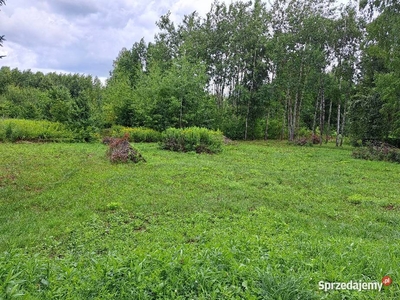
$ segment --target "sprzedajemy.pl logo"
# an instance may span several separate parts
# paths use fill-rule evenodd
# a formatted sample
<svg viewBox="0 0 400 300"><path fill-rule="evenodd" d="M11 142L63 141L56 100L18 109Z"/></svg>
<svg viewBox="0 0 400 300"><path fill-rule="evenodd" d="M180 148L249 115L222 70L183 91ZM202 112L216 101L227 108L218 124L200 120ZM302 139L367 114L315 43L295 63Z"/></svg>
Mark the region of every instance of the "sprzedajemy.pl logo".
<svg viewBox="0 0 400 300"><path fill-rule="evenodd" d="M381 291L383 286L387 286L391 285L392 281L392 279L388 276L386 276L382 278L382 282L364 282L360 281L338 282L331 282L319 281L318 286L320 290L324 290L326 292L330 290L353 290L357 291L372 290L376 290Z"/></svg>

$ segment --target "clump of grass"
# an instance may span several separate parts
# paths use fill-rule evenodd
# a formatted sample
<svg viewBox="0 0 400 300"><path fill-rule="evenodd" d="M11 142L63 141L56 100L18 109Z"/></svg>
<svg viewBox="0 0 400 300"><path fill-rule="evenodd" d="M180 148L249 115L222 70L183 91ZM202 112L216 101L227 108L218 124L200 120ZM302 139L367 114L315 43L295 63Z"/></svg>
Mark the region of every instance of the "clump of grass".
<svg viewBox="0 0 400 300"><path fill-rule="evenodd" d="M106 205L106 209L109 210L113 211L118 209L122 207L120 206L123 205L119 202L111 202Z"/></svg>
<svg viewBox="0 0 400 300"><path fill-rule="evenodd" d="M215 131L209 130L205 128L193 127L184 129L180 129L170 128L163 132L162 136L161 149L183 152L210 153L218 153L222 151L223 139L223 134L219 131Z"/></svg>
<svg viewBox="0 0 400 300"><path fill-rule="evenodd" d="M353 204L355 205L359 205L360 204L364 201L365 197L361 196L363 195L357 194L353 194L348 197L348 201Z"/></svg>

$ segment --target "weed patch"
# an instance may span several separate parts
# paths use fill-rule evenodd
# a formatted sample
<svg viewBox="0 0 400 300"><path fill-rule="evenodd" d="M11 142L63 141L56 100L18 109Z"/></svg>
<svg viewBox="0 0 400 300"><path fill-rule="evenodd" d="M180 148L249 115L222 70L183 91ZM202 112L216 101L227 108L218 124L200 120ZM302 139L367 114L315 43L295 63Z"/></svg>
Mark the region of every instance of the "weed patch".
<svg viewBox="0 0 400 300"><path fill-rule="evenodd" d="M192 128L180 129L170 128L163 132L162 136L161 149L183 152L210 153L218 153L222 151L223 140L223 136L221 132L209 130L205 128L191 127Z"/></svg>
<svg viewBox="0 0 400 300"><path fill-rule="evenodd" d="M4 141L15 142L19 141L52 142L67 142L74 141L75 137L73 132L64 125L60 123L58 123L47 121L23 120L21 119L0 119L0 141L6 142Z"/></svg>

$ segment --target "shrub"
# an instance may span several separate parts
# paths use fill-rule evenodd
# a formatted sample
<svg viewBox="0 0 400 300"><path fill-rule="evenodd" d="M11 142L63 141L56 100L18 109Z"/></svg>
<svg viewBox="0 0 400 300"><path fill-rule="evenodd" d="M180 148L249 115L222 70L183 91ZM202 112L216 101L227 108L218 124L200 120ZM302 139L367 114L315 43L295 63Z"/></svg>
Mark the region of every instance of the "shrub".
<svg viewBox="0 0 400 300"><path fill-rule="evenodd" d="M209 130L205 128L193 127L184 129L180 129L170 128L163 132L162 137L162 141L160 144L161 148L163 149L181 152L187 152L194 151L197 153L218 153L222 151L223 139L223 134L219 131L215 131Z"/></svg>
<svg viewBox="0 0 400 300"><path fill-rule="evenodd" d="M131 146L129 142L129 135L126 134L123 138L118 138L106 137L103 139L103 143L108 144L109 148L107 152L107 155L112 163L125 163L132 160L135 164L141 161L147 162L146 161L139 152L139 151Z"/></svg>
<svg viewBox="0 0 400 300"><path fill-rule="evenodd" d="M298 136L302 138L307 137L309 137L312 133L313 132L309 129L305 127L301 127L298 132Z"/></svg>
<svg viewBox="0 0 400 300"><path fill-rule="evenodd" d="M313 134L311 138L312 140L312 144L320 144L321 140L320 136L315 134Z"/></svg>
<svg viewBox="0 0 400 300"><path fill-rule="evenodd" d="M129 142L161 142L161 133L155 130L147 128L141 127L136 127L134 128L121 126L119 125L115 125L110 128L103 131L103 136L111 136L121 138L128 134L129 136Z"/></svg>
<svg viewBox="0 0 400 300"><path fill-rule="evenodd" d="M220 127L226 137L227 137L234 140L239 140L244 138L244 124L245 126L244 120L236 116L234 116L228 115L230 116L225 116L222 121Z"/></svg>
<svg viewBox="0 0 400 300"><path fill-rule="evenodd" d="M351 139L350 144L350 145L354 147L358 147L362 146L362 140L360 139L356 140L358 139Z"/></svg>
<svg viewBox="0 0 400 300"><path fill-rule="evenodd" d="M73 131L74 136L74 140L78 142L89 142L98 141L99 136L97 132L96 128L89 126L88 127L80 128L75 128Z"/></svg>
<svg viewBox="0 0 400 300"><path fill-rule="evenodd" d="M282 132L282 120L272 119L269 121L268 130L268 139L285 139L287 136L286 128L285 127L285 132Z"/></svg>
<svg viewBox="0 0 400 300"><path fill-rule="evenodd" d="M372 160L387 161L400 163L400 149L394 147L386 143L379 142L373 141L375 142L368 142L365 147L360 147L354 150L352 154L354 158L364 159L368 160Z"/></svg>
<svg viewBox="0 0 400 300"><path fill-rule="evenodd" d="M308 140L307 137L301 137L294 141L294 144L299 146L312 145Z"/></svg>
<svg viewBox="0 0 400 300"><path fill-rule="evenodd" d="M400 138L387 138L386 137L385 142L397 148L400 148Z"/></svg>
<svg viewBox="0 0 400 300"><path fill-rule="evenodd" d="M64 125L60 123L47 121L28 120L20 119L0 119L0 141L9 141L13 142L20 141L44 141L42 142L50 141L54 142L55 141L69 142L74 140L75 137L73 132Z"/></svg>

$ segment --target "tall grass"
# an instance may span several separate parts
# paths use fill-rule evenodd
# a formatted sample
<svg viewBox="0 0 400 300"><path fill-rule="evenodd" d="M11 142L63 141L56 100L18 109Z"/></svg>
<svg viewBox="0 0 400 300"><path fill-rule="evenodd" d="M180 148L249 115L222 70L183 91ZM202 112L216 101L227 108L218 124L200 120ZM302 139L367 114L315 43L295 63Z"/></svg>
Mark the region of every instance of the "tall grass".
<svg viewBox="0 0 400 300"><path fill-rule="evenodd" d="M0 119L0 141L9 141L13 142L20 141L49 141L68 142L74 140L74 136L73 132L64 125L60 123L45 121L28 120L20 119Z"/></svg>
<svg viewBox="0 0 400 300"><path fill-rule="evenodd" d="M219 131L215 131L209 130L205 128L193 127L181 129L170 128L163 132L162 137L161 148L163 149L181 152L189 152L193 151L199 153L205 152L208 153L218 153L222 151L223 139L223 134Z"/></svg>

